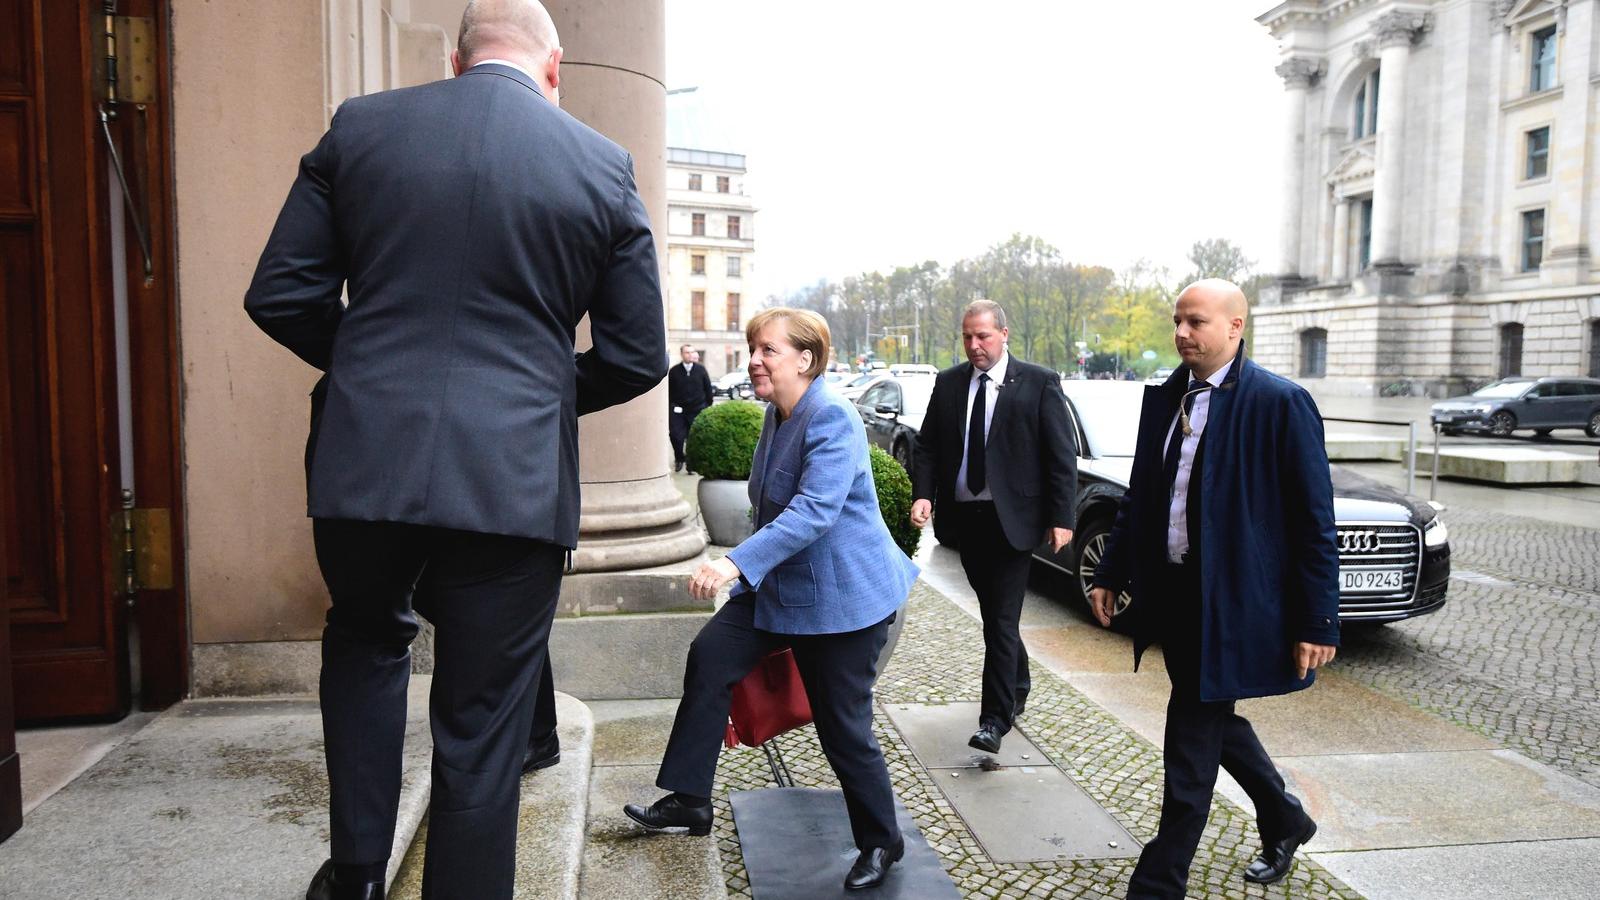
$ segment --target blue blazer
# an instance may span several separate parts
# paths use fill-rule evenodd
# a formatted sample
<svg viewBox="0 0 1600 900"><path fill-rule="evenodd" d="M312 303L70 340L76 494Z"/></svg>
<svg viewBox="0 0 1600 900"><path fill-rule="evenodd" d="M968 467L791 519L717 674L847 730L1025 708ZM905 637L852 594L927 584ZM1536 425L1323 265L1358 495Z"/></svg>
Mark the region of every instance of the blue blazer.
<svg viewBox="0 0 1600 900"><path fill-rule="evenodd" d="M732 594L754 593L756 628L784 634L828 634L855 631L881 622L904 603L919 570L894 542L882 519L870 466L865 431L858 411L816 378L786 421L778 422L776 407L769 407L754 457L749 490L757 531L728 554L742 574Z"/></svg>

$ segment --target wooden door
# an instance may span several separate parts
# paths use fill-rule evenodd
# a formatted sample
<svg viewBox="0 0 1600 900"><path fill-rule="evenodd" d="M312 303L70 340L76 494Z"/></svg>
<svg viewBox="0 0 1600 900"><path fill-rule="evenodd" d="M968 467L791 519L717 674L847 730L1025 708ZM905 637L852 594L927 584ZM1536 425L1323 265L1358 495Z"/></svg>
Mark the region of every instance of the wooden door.
<svg viewBox="0 0 1600 900"><path fill-rule="evenodd" d="M150 473L151 491L174 511L176 391L169 237L170 175L165 148L165 67L116 67L125 80L137 70L152 103L110 103L104 98L107 15L103 1L0 0L0 322L4 357L0 420L11 439L0 445L0 497L3 501L7 590L16 714L19 720L118 717L130 704L128 625L137 616L143 645L156 642L160 649L142 654L140 668L155 707L174 701L185 689L187 647L181 589L155 591L130 614L130 594L123 551L123 491ZM165 11L149 0L143 51L164 58ZM106 130L117 145L132 195L125 204L115 190ZM125 352L119 366L116 287L126 278ZM148 232L152 263L149 278L137 233ZM117 15L136 15L135 3L123 2ZM126 241L114 247L113 216ZM102 127L102 109L111 110L115 120ZM119 372L128 392L119 404Z"/></svg>

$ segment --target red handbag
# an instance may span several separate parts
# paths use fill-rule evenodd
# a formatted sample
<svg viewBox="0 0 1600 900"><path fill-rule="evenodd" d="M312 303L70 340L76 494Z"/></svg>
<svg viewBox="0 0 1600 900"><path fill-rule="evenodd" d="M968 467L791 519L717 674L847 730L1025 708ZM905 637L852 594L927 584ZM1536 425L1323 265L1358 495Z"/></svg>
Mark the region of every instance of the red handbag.
<svg viewBox="0 0 1600 900"><path fill-rule="evenodd" d="M725 745L730 748L741 744L755 748L779 735L813 722L811 707L792 652L786 648L767 655L733 688L728 725L725 731Z"/></svg>

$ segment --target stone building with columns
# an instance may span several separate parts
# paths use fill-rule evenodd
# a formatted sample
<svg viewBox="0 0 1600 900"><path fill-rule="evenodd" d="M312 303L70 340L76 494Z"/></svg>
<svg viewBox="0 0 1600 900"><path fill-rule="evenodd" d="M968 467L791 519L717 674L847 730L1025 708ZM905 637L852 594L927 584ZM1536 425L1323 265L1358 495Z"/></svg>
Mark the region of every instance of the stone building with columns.
<svg viewBox="0 0 1600 900"><path fill-rule="evenodd" d="M120 0L111 18L87 13L90 4L0 0L0 158L11 164L0 184L0 291L7 343L0 394L4 406L0 605L0 664L14 679L17 719L115 719L134 707L160 709L186 696L315 690L327 596L315 561L305 505L303 457L314 371L260 333L242 311L243 293L303 154L315 146L339 104L347 97L444 78L466 0L278 0L246 4L198 0ZM582 533L561 606L565 616L691 606L662 568L700 555L705 538L669 475L665 385L629 404L581 419ZM663 263L667 230L664 0L546 0L564 42L562 108L630 150ZM613 632L605 666L663 668ZM600 654L556 653L557 683L568 690ZM688 637L673 636L674 666Z"/></svg>
<svg viewBox="0 0 1600 900"><path fill-rule="evenodd" d="M667 303L668 345L674 361L682 344L691 344L702 352L702 361L713 381L729 371L742 370L748 360L743 328L760 304L755 284L755 204L745 190L746 163L744 154L674 146L667 149L668 215Z"/></svg>
<svg viewBox="0 0 1600 900"><path fill-rule="evenodd" d="M1279 42L1288 101L1279 277L1254 312L1253 354L1265 364L1326 393L1439 396L1509 375L1600 374L1600 276L1590 249L1600 244L1600 175L1595 172L1599 25L1596 0L1287 0L1257 18Z"/></svg>

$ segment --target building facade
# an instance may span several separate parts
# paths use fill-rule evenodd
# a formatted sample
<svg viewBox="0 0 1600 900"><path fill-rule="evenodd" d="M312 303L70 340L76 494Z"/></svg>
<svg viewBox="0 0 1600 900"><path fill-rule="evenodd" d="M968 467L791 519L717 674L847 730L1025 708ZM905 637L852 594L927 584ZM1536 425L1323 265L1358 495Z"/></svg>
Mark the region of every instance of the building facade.
<svg viewBox="0 0 1600 900"><path fill-rule="evenodd" d="M1253 353L1264 363L1326 393L1439 396L1509 375L1600 374L1600 278L1591 249L1600 244L1600 178L1595 171L1600 29L1595 0L1288 0L1256 19L1281 43L1282 63L1276 68L1289 95L1279 278L1254 312Z"/></svg>
<svg viewBox="0 0 1600 900"><path fill-rule="evenodd" d="M668 250L667 256L668 342L674 362L681 346L688 343L698 349L712 379L745 366L748 358L743 328L759 304L755 290L755 206L745 191L746 160L741 154L669 146L667 150Z"/></svg>

